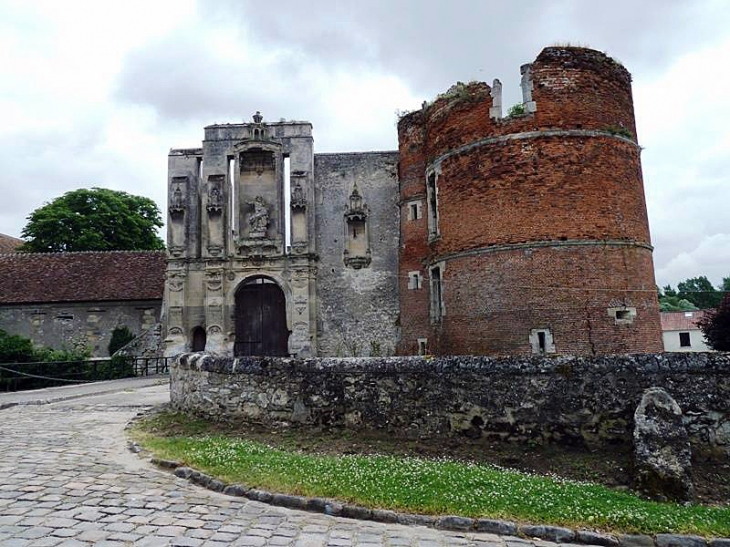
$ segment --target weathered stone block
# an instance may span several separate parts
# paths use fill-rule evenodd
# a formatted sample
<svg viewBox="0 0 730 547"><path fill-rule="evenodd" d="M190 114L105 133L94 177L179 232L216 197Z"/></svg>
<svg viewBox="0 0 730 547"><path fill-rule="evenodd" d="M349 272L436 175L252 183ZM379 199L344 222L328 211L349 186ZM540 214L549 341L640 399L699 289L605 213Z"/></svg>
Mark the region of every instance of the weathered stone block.
<svg viewBox="0 0 730 547"><path fill-rule="evenodd" d="M692 497L693 487L691 477L691 456L689 438L682 419L682 413L678 404L667 392L660 388L652 387L645 392L635 413L634 445L635 467L635 485L638 490L653 498L677 501L688 501Z"/></svg>

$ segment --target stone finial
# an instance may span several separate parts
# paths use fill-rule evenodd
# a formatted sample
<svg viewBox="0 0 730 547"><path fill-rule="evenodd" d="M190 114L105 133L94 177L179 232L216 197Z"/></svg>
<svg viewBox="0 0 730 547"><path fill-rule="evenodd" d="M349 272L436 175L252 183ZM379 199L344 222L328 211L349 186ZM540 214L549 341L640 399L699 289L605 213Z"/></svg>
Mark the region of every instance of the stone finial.
<svg viewBox="0 0 730 547"><path fill-rule="evenodd" d="M253 115L253 119L254 123L258 124L262 123L263 117L260 112L260 111L257 110L255 114Z"/></svg>
<svg viewBox="0 0 730 547"><path fill-rule="evenodd" d="M490 94L492 98L492 107L490 108L489 115L491 119L497 120L502 118L502 85L499 79L494 79L491 89Z"/></svg>
<svg viewBox="0 0 730 547"><path fill-rule="evenodd" d="M687 501L691 499L693 491L691 476L691 452L688 434L683 422L682 412L676 401L664 390L658 387L653 387L646 390L635 412L634 418L635 424L634 430L635 484L636 488L651 497L660 500Z"/></svg>

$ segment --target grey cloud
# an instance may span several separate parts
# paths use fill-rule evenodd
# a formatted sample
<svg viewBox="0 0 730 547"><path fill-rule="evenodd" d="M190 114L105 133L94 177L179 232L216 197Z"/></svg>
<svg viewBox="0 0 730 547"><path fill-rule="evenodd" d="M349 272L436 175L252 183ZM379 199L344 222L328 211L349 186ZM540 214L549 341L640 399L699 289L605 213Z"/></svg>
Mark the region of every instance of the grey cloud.
<svg viewBox="0 0 730 547"><path fill-rule="evenodd" d="M259 2L218 2L212 12L201 6L201 17L219 18L227 12L251 34L275 47L286 47L302 51L310 58L329 63L366 63L401 76L414 87L431 95L445 89L454 81L475 78L487 80L498 77L505 82L518 81L519 65L531 61L541 48L556 41L569 41L605 50L625 63L630 70L646 72L660 69L688 44L702 43L716 30L722 29L727 17L718 3L685 2L681 0L617 0L610 2L588 2L577 0L509 3L479 0L442 1L438 0L393 0L319 2L314 9L311 4L294 0L282 0L264 5ZM672 40L667 40L668 29L672 29Z"/></svg>

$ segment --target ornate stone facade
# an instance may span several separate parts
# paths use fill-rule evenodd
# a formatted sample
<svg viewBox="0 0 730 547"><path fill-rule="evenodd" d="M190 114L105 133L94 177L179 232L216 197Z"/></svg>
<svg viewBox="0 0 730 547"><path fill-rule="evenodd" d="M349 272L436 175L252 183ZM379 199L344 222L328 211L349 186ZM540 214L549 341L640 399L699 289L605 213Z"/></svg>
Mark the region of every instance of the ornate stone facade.
<svg viewBox="0 0 730 547"><path fill-rule="evenodd" d="M166 352L169 356L196 348L224 354L267 354L309 356L320 354L358 355L394 351L397 334L397 202L396 152L314 155L311 123L305 122L265 122L258 111L250 123L206 126L202 149L174 149L169 154L168 263L163 311ZM374 230L368 230L367 201L388 212ZM377 261L372 258L372 247L381 252ZM374 303L355 310L360 301Z"/></svg>

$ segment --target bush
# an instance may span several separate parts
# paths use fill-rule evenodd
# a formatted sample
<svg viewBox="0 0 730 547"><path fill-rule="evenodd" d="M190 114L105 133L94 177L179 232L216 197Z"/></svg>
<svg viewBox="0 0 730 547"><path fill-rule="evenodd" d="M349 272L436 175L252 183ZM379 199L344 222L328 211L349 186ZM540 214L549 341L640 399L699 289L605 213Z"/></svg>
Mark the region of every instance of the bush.
<svg viewBox="0 0 730 547"><path fill-rule="evenodd" d="M35 360L35 352L31 340L17 335L9 335L4 331L0 329L0 363L23 362L29 362Z"/></svg>
<svg viewBox="0 0 730 547"><path fill-rule="evenodd" d="M111 356L136 337L126 326L121 326L115 328L112 332L111 339L108 346L108 354Z"/></svg>
<svg viewBox="0 0 730 547"><path fill-rule="evenodd" d="M718 351L730 351L730 294L727 294L716 309L708 310L706 314L698 323L698 325L702 331L706 340L711 348Z"/></svg>
<svg viewBox="0 0 730 547"><path fill-rule="evenodd" d="M517 103L509 108L507 114L509 116L517 116L522 115L526 113L525 105L521 103Z"/></svg>
<svg viewBox="0 0 730 547"><path fill-rule="evenodd" d="M64 348L58 350L46 347L39 348L34 351L33 361L41 362L60 362L83 361L87 360L91 355L91 348L81 345L76 345L73 349Z"/></svg>

